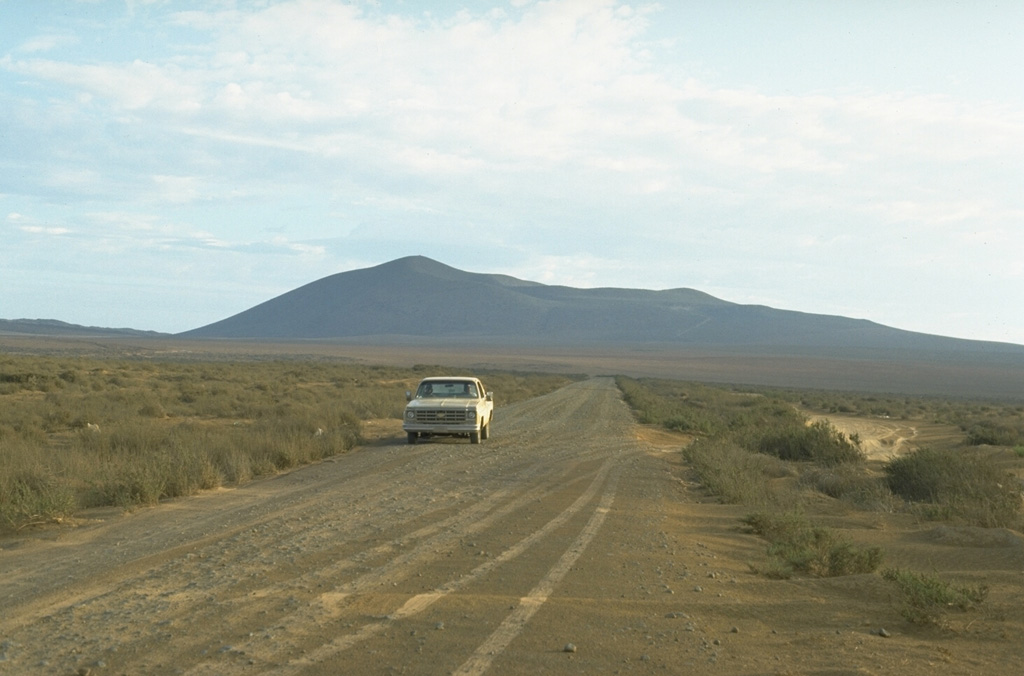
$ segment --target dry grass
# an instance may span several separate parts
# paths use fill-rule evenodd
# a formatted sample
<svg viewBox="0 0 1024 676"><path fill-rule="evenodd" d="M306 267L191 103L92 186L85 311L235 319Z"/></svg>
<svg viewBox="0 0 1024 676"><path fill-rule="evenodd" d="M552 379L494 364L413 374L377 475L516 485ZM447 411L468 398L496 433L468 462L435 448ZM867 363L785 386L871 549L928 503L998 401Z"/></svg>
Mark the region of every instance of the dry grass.
<svg viewBox="0 0 1024 676"><path fill-rule="evenodd" d="M127 509L222 486L235 485L341 453L359 444L362 420L402 417L405 391L426 375L448 370L442 367L416 366L407 368L357 365L335 360L277 359L167 361L0 355L0 530L20 529L32 524L64 520L82 507L116 505ZM484 377L499 405L555 389L569 381L563 376L491 372Z"/></svg>
<svg viewBox="0 0 1024 676"><path fill-rule="evenodd" d="M765 561L750 564L753 570L770 578L827 577L870 574L878 569L886 553L882 546L860 543L823 524L882 521L870 513L942 520L971 527L1021 529L1021 483L1013 473L1024 471L1021 455L1014 447L978 449L969 445L977 420L1010 420L1018 413L1018 405L904 398L883 402L874 396L810 394L769 391L754 394L675 381L620 379L620 386L640 421L695 433L698 439L682 450L690 476L721 500L757 509L743 520L748 530L767 540ZM915 428L911 412L921 421L955 423L962 433L958 441L943 438L939 449L909 447L901 456L868 462L856 435L844 435L823 419L811 424L796 410L811 403L841 402L844 416L908 415L906 426ZM974 608L985 599L985 589L941 581L934 575L892 568L883 575L896 589L901 615L912 624L944 624L947 612Z"/></svg>

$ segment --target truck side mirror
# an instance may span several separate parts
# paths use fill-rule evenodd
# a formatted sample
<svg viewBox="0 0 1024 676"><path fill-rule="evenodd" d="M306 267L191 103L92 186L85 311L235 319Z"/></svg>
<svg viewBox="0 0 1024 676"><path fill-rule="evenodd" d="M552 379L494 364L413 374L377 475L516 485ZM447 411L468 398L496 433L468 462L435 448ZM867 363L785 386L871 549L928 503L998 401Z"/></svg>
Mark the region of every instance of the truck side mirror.
<svg viewBox="0 0 1024 676"><path fill-rule="evenodd" d="M407 402L411 401L412 397L412 395L411 391L406 391L405 393L405 397Z"/></svg>
<svg viewBox="0 0 1024 676"><path fill-rule="evenodd" d="M491 401L493 401L493 393L489 391L486 394L486 400Z"/></svg>

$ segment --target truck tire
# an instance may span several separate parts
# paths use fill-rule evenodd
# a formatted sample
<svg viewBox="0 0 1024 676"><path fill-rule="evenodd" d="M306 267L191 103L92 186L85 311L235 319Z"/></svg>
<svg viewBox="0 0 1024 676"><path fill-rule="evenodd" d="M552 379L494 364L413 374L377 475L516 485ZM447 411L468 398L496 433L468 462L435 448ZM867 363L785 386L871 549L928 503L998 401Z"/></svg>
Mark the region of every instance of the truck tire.
<svg viewBox="0 0 1024 676"><path fill-rule="evenodd" d="M469 436L471 444L479 444L481 441L481 431L475 431L471 432Z"/></svg>
<svg viewBox="0 0 1024 676"><path fill-rule="evenodd" d="M415 444L417 440L418 434L417 432L408 432L407 435L408 444Z"/></svg>
<svg viewBox="0 0 1024 676"><path fill-rule="evenodd" d="M481 428L480 434L481 440L487 440L490 436L490 421L488 420L486 424Z"/></svg>

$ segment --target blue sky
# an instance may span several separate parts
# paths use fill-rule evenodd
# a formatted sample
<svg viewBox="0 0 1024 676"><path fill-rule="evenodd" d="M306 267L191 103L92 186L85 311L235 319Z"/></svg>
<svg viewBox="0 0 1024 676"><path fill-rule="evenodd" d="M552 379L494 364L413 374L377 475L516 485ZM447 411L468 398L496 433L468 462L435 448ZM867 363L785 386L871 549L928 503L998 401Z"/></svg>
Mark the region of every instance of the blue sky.
<svg viewBox="0 0 1024 676"><path fill-rule="evenodd" d="M729 301L862 318L913 331L1024 344L1024 77L1024 3L987 1L816 2L752 1L629 3L601 0L173 2L0 1L0 318L53 318L80 324L179 332L219 320L316 279L418 253L462 269L580 287L695 288Z"/></svg>

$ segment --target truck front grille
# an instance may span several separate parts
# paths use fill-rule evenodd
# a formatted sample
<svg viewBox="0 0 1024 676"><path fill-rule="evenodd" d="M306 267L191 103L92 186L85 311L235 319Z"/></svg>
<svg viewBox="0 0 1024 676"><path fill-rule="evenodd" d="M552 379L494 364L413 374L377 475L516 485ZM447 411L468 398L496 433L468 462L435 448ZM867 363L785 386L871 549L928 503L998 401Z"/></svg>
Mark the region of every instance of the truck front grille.
<svg viewBox="0 0 1024 676"><path fill-rule="evenodd" d="M433 410L427 409L416 409L416 423L433 424L461 424L467 422L467 411L464 409L437 409Z"/></svg>

